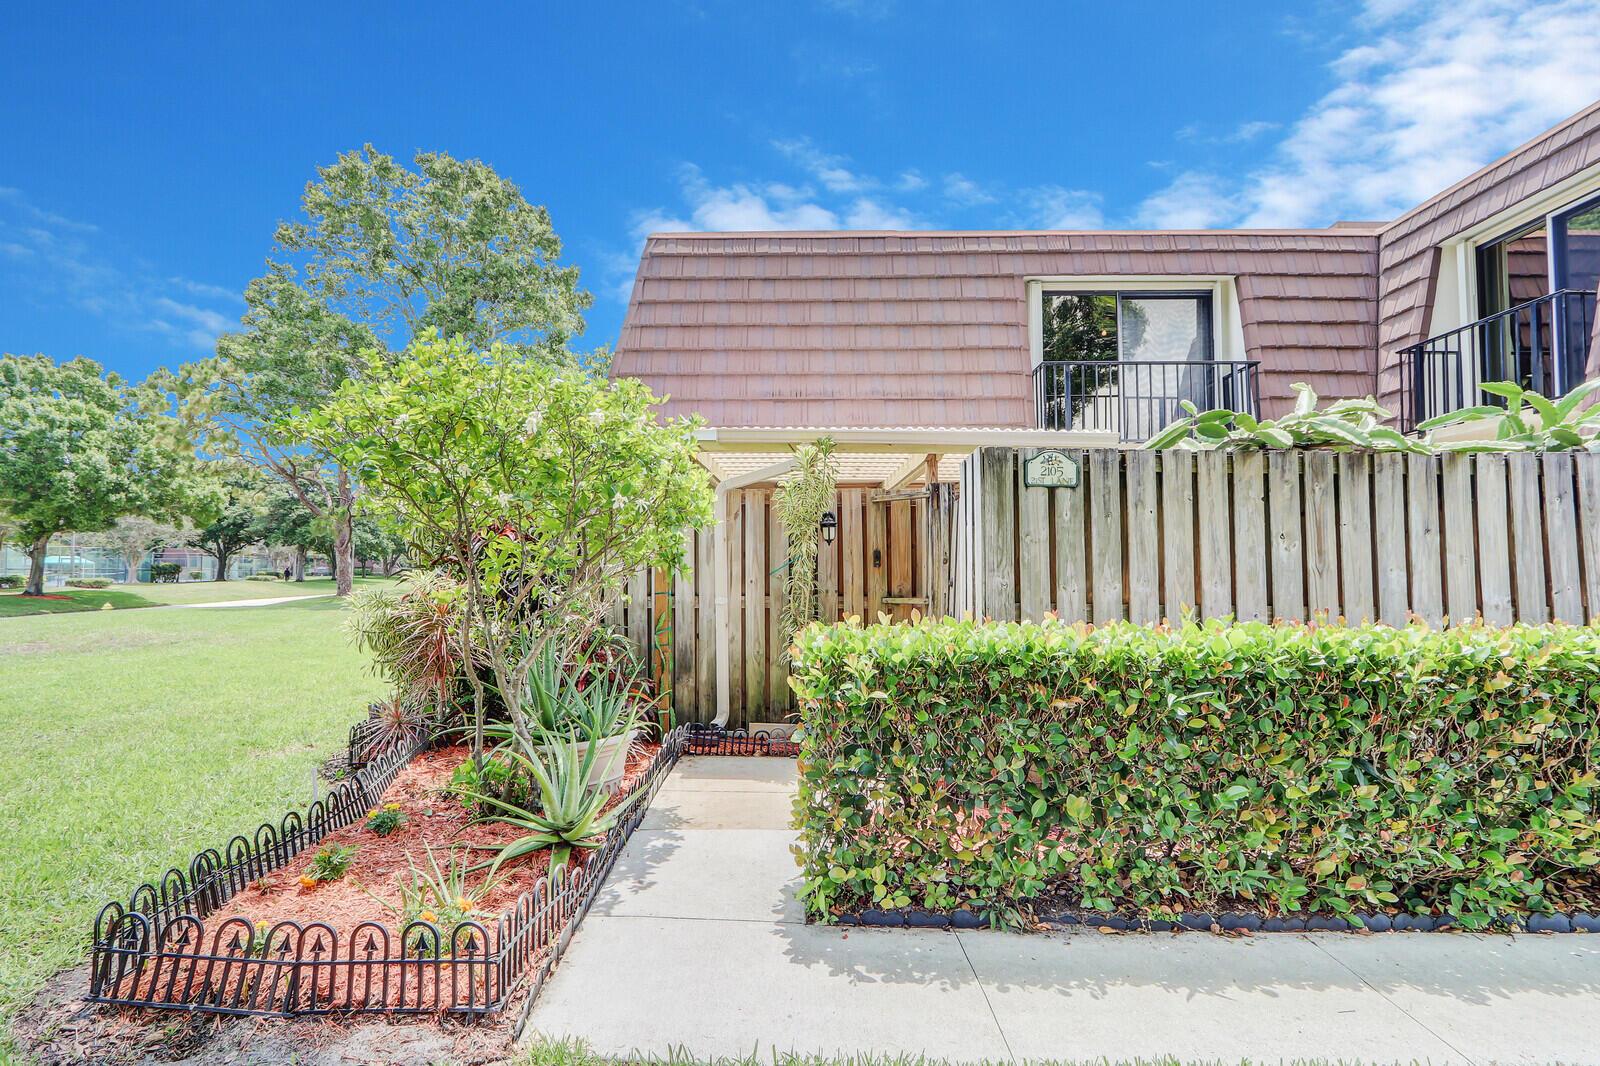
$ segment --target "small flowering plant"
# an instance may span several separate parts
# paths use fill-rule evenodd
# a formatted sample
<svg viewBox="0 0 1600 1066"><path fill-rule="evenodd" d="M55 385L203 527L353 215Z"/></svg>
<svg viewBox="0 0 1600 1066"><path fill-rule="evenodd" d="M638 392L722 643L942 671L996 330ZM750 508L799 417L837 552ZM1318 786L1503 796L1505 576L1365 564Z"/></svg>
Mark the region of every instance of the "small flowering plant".
<svg viewBox="0 0 1600 1066"><path fill-rule="evenodd" d="M471 918L478 912L481 903L498 884L500 879L492 875L473 886L470 880L473 867L467 855L451 848L442 864L432 849L423 845L428 868L420 870L408 855L409 877L397 880L402 904L397 909L389 904L389 909L397 914L402 927L416 921L429 922L447 936L456 925ZM425 934L419 931L407 948L413 950Z"/></svg>
<svg viewBox="0 0 1600 1066"><path fill-rule="evenodd" d="M407 823L408 817L403 811L399 803L386 803L380 808L372 808L367 813L366 829L380 836L387 836L396 831Z"/></svg>
<svg viewBox="0 0 1600 1066"><path fill-rule="evenodd" d="M347 873L359 848L355 845L342 846L330 844L316 852L306 870L299 879L301 887L308 890L314 888L318 883L340 879Z"/></svg>

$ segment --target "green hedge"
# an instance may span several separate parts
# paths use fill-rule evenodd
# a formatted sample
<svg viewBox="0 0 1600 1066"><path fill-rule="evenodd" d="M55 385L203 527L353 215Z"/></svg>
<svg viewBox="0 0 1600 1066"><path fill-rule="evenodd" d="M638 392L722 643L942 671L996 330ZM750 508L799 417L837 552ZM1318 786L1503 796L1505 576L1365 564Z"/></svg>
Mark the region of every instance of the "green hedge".
<svg viewBox="0 0 1600 1066"><path fill-rule="evenodd" d="M1013 922L1048 888L1089 909L1158 919L1186 910L1243 909L1341 914L1380 908L1455 914L1470 928L1503 913L1577 907L1600 896L1600 762L1596 720L1600 694L1600 632L1586 627L1355 628L1213 623L1170 630L1131 625L999 624L947 621L898 626L813 626L798 637L790 672L805 724L797 805L807 906L820 917L866 907L970 908Z"/></svg>

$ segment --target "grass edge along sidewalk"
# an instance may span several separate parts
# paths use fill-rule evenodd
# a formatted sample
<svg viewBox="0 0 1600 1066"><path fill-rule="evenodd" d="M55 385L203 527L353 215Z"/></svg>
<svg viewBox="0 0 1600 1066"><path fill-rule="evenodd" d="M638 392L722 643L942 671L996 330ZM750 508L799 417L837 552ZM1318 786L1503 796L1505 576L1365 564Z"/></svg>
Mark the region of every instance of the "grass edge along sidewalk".
<svg viewBox="0 0 1600 1066"><path fill-rule="evenodd" d="M506 1066L1014 1066L1013 1062L959 1062L921 1056L881 1056L869 1054L854 1054L831 1057L755 1051L738 1058L698 1058L685 1052L676 1051L665 1057L649 1056L610 1057L597 1053L580 1040L534 1037L522 1054L507 1061ZM1152 1058L1075 1060L1030 1060L1036 1066L1250 1066L1250 1061L1186 1060L1171 1057ZM1294 1060L1279 1066L1334 1066L1332 1060ZM1362 1066L1348 1060L1341 1060L1337 1066Z"/></svg>
<svg viewBox="0 0 1600 1066"><path fill-rule="evenodd" d="M64 588L50 590L45 597L25 597L17 590L0 590L0 619L106 610L120 610L164 606L274 598L325 596L336 592L331 577L302 582L250 581L116 584L103 589ZM390 586L394 578L356 578L356 588Z"/></svg>

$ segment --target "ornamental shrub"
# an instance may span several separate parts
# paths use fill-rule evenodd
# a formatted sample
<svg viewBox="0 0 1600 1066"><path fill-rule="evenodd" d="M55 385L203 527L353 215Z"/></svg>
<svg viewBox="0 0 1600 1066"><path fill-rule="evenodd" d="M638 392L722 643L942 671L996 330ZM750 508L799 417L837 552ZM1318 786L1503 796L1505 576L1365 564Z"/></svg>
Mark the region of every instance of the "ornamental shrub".
<svg viewBox="0 0 1600 1066"><path fill-rule="evenodd" d="M101 589L108 588L113 582L108 578L87 577L83 578L74 578L66 580L65 584L70 587L90 589Z"/></svg>
<svg viewBox="0 0 1600 1066"><path fill-rule="evenodd" d="M16 574L8 574L4 575L0 575L0 589L21 588L25 583L25 579L24 575Z"/></svg>
<svg viewBox="0 0 1600 1066"><path fill-rule="evenodd" d="M1571 907L1600 889L1600 791L1597 787L1600 630L1567 626L1449 629L1206 623L1171 629L1133 625L1003 624L942 620L909 625L809 627L796 639L790 677L804 721L797 814L806 904L820 918L867 906L975 909L1002 923L1018 921L1042 893L1092 911L1162 919L1177 912L1236 909L1334 914L1380 909L1454 914L1465 927L1483 927L1502 914Z"/></svg>

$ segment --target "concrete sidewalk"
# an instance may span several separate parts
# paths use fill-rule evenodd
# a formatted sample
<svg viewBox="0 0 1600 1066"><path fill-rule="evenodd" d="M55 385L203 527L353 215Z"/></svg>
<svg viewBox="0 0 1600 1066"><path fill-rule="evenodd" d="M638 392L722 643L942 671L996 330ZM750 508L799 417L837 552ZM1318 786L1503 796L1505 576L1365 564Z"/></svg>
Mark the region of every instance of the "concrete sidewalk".
<svg viewBox="0 0 1600 1066"><path fill-rule="evenodd" d="M700 1057L783 1051L909 1053L959 1060L1091 1059L1162 1056L1230 1061L1323 1057L1348 1061L1600 1063L1600 942L1580 935L1544 936L1273 934L1234 940L1199 933L1114 936L1085 931L1044 935L828 928L804 924L788 826L794 767L787 759L684 758L664 785L533 1011L529 1032L582 1038L604 1054L688 1052Z"/></svg>

